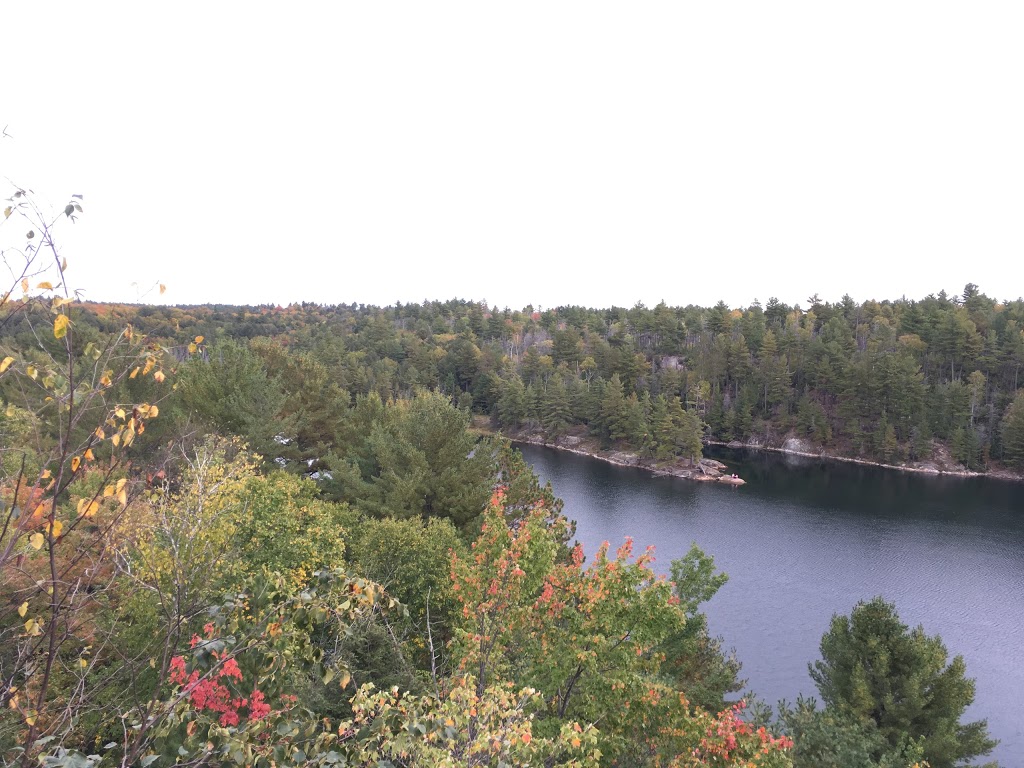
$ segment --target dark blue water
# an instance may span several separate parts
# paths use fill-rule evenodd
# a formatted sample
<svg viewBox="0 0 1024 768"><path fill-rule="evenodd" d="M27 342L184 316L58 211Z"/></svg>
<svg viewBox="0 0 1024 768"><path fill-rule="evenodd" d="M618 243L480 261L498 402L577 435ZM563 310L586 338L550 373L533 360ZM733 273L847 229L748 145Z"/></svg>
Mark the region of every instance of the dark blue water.
<svg viewBox="0 0 1024 768"><path fill-rule="evenodd" d="M727 451L716 455L749 482L739 488L667 478L537 446L522 445L524 456L565 502L565 513L577 521L577 537L590 555L604 539L616 543L631 535L639 548L656 544L657 566L666 573L670 559L682 556L694 540L731 579L705 608L712 631L737 651L749 688L768 703L816 692L807 670L834 613L848 614L857 601L880 595L895 604L904 623L941 636L951 655L964 655L968 676L976 678L976 700L964 719L988 719L990 733L1001 742L992 756L1004 766L1024 766L1024 489L1024 484L977 478L945 478L763 453Z"/></svg>

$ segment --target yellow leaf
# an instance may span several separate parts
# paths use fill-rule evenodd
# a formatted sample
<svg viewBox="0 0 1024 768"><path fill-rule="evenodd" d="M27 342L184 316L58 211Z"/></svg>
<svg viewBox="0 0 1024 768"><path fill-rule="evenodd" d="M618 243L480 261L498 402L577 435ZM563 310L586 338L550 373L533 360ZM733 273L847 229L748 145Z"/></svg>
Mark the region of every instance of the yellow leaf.
<svg viewBox="0 0 1024 768"><path fill-rule="evenodd" d="M120 434L114 434L111 439L112 444L116 447L119 446L121 441Z"/></svg>
<svg viewBox="0 0 1024 768"><path fill-rule="evenodd" d="M9 218L13 211L13 209L11 206L7 206L4 210L4 214L5 218Z"/></svg>
<svg viewBox="0 0 1024 768"><path fill-rule="evenodd" d="M20 617L24 618L26 614L30 604L26 601L21 604L18 609L18 613Z"/></svg>
<svg viewBox="0 0 1024 768"><path fill-rule="evenodd" d="M90 449L85 450L84 457L85 459L91 461L95 460L94 452Z"/></svg>
<svg viewBox="0 0 1024 768"><path fill-rule="evenodd" d="M127 506L127 500L126 493L123 489L117 495L118 500L122 506Z"/></svg>
<svg viewBox="0 0 1024 768"><path fill-rule="evenodd" d="M195 337L195 343L197 344L201 344L204 340L204 336L200 335Z"/></svg>
<svg viewBox="0 0 1024 768"><path fill-rule="evenodd" d="M191 342L188 346L188 351L190 354L194 354L197 352L198 348L196 344Z"/></svg>
<svg viewBox="0 0 1024 768"><path fill-rule="evenodd" d="M72 473L77 472L80 466L81 462L80 457L76 456L71 459L71 469Z"/></svg>
<svg viewBox="0 0 1024 768"><path fill-rule="evenodd" d="M138 374L141 368L137 366L130 374L129 377L130 379L134 379Z"/></svg>
<svg viewBox="0 0 1024 768"><path fill-rule="evenodd" d="M153 375L154 380L162 383L166 377L162 370L157 370Z"/></svg>
<svg viewBox="0 0 1024 768"><path fill-rule="evenodd" d="M119 492L124 488L127 482L126 478L122 478L117 481L116 486L116 490Z"/></svg>
<svg viewBox="0 0 1024 768"><path fill-rule="evenodd" d="M126 414L124 410L121 408L117 408L114 412L116 416L122 420L126 419Z"/></svg>
<svg viewBox="0 0 1024 768"><path fill-rule="evenodd" d="M54 319L54 336L58 339L62 338L66 335L69 322L67 315L61 314Z"/></svg>
<svg viewBox="0 0 1024 768"><path fill-rule="evenodd" d="M96 515L99 510L99 506L98 502L84 498L78 502L77 509L79 515L83 517L90 518Z"/></svg>
<svg viewBox="0 0 1024 768"><path fill-rule="evenodd" d="M95 432L96 437L100 440L106 439L105 438L105 433L102 427L98 427Z"/></svg>
<svg viewBox="0 0 1024 768"><path fill-rule="evenodd" d="M113 496L116 491L113 485L108 485L104 488L103 495L104 497L108 497Z"/></svg>
<svg viewBox="0 0 1024 768"><path fill-rule="evenodd" d="M51 475L51 471L48 469L44 469L40 476L40 479L44 480L49 479Z"/></svg>
<svg viewBox="0 0 1024 768"><path fill-rule="evenodd" d="M61 520L57 520L53 522L52 526L48 525L48 528L55 539L61 535L63 524Z"/></svg>
<svg viewBox="0 0 1024 768"><path fill-rule="evenodd" d="M29 537L29 544L37 550L41 549L45 540L43 534L39 532L36 532Z"/></svg>
<svg viewBox="0 0 1024 768"><path fill-rule="evenodd" d="M34 715L30 715L25 718L25 720L26 724L30 726L34 726L36 721L36 716Z"/></svg>
<svg viewBox="0 0 1024 768"><path fill-rule="evenodd" d="M159 287L159 292L161 295L165 293L166 289L166 285L161 283Z"/></svg>
<svg viewBox="0 0 1024 768"><path fill-rule="evenodd" d="M152 405L149 409L148 417L152 419L153 418L157 418L159 414L159 409L157 405Z"/></svg>
<svg viewBox="0 0 1024 768"><path fill-rule="evenodd" d="M28 365L26 368L26 374L34 380L38 377L38 372L34 365Z"/></svg>
<svg viewBox="0 0 1024 768"><path fill-rule="evenodd" d="M79 661L80 665L83 669L88 667L88 660L82 657Z"/></svg>
<svg viewBox="0 0 1024 768"><path fill-rule="evenodd" d="M112 385L112 381L109 375L105 373L100 380L100 384L105 387L108 387Z"/></svg>
<svg viewBox="0 0 1024 768"><path fill-rule="evenodd" d="M6 356L0 364L0 374L7 370L14 361L14 358L10 356Z"/></svg>
<svg viewBox="0 0 1024 768"><path fill-rule="evenodd" d="M28 293L29 289L29 283L27 279L22 279L21 283L21 287L23 291L23 293Z"/></svg>
<svg viewBox="0 0 1024 768"><path fill-rule="evenodd" d="M44 290L52 290L53 288L52 284L48 281L44 281L37 284L37 289Z"/></svg>
<svg viewBox="0 0 1024 768"><path fill-rule="evenodd" d="M339 684L342 689L346 688L351 679L351 673L347 670L343 670L339 675Z"/></svg>

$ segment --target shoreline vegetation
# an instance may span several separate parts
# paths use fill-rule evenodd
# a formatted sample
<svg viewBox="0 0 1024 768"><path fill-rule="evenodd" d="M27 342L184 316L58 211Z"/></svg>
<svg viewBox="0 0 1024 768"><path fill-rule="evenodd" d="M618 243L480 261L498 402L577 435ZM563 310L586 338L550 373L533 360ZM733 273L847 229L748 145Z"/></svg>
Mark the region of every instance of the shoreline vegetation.
<svg viewBox="0 0 1024 768"><path fill-rule="evenodd" d="M486 420L477 418L474 424L475 430L487 434L502 434L514 443L523 443L551 448L592 458L617 466L638 468L649 472L656 476L670 476L702 482L718 482L734 485L746 485L745 480L730 473L726 463L705 457L694 463L685 458L663 461L644 457L633 451L616 448L602 448L598 440L588 436L567 434L552 438L544 435L542 431L526 429L514 430L495 430ZM725 448L755 450L833 462L839 462L928 475L970 478L985 477L1014 482L1024 482L1024 474L1000 466L985 472L972 471L956 463L945 446L937 442L933 446L931 460L896 464L837 454L798 438L784 439L781 445L772 445L763 439L752 438L748 441L728 441L705 439L702 444Z"/></svg>

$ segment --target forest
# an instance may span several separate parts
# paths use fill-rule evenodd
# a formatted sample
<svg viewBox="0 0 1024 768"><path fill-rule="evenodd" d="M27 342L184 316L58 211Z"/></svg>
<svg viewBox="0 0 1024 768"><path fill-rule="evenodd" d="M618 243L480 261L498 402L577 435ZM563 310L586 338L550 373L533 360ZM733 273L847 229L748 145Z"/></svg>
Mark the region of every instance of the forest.
<svg viewBox="0 0 1024 768"><path fill-rule="evenodd" d="M703 439L779 445L788 436L837 454L891 463L927 461L937 449L947 452L961 468L981 472L997 467L1024 470L1024 397L1020 393L1024 348L1024 301L991 299L970 283L961 296L931 295L918 300L824 303L812 296L806 310L770 299L744 308L643 306L597 310L574 307L512 311L465 300L379 308L359 305L269 307L84 305L82 323L101 333L129 324L187 362L189 340L202 334L210 391L189 394L192 410L222 426L250 419L241 434L267 458L312 459L326 466L325 436L299 435L308 425L299 425L290 452L274 445L276 417L260 402L263 371L271 369L296 393L302 387L300 367L315 362L331 385L316 407L339 414L368 398L406 400L421 388L444 393L461 409L489 417L494 426L512 434L526 427L553 439L574 431L654 457L695 456ZM253 413L241 413L242 404L208 404L234 387ZM297 419L297 404L282 410Z"/></svg>
<svg viewBox="0 0 1024 768"><path fill-rule="evenodd" d="M59 228L83 211L75 198L53 219L18 189L5 212L3 226L19 235L2 257L13 278L0 297L0 761L11 766L329 765L346 766L829 766L855 768L961 765L993 748L985 722L960 722L975 692L961 656L950 659L940 638L901 623L895 606L875 598L834 619L810 672L821 698L770 708L744 695L740 664L709 631L701 608L726 583L711 555L695 547L661 574L644 542L614 542L584 553L552 487L541 484L504 433L538 429L551 438L575 432L664 461L696 459L705 439L777 442L788 436L885 462L920 461L945 450L967 470L1024 469L1024 301L995 301L968 284L962 295L830 304L811 297L805 309L771 299L763 306L504 309L461 300L380 307L356 305L270 307L130 305L81 302L68 284Z"/></svg>

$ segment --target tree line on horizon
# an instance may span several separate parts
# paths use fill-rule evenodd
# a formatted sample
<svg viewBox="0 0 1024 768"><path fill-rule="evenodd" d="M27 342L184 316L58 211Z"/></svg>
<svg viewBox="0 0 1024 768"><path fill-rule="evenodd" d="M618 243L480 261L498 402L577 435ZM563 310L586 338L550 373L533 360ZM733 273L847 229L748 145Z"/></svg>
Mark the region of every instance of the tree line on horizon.
<svg viewBox="0 0 1024 768"><path fill-rule="evenodd" d="M963 467L984 472L994 461L1024 469L1024 379L1024 300L997 302L969 283L960 296L930 295L920 300L822 302L812 296L806 310L771 299L745 308L644 306L599 310L576 307L514 311L461 300L377 307L359 305L270 307L90 305L98 329L128 322L165 344L181 344L192 334L204 334L218 372L226 359L246 358L251 366L276 366L274 346L322 367L322 376L348 405L374 394L383 401L408 397L420 387L444 392L463 408L489 416L501 429L541 431L551 439L570 433L593 435L605 445L621 445L656 459L699 457L701 439L779 443L792 436L837 453L894 463L929 459L938 440Z"/></svg>

